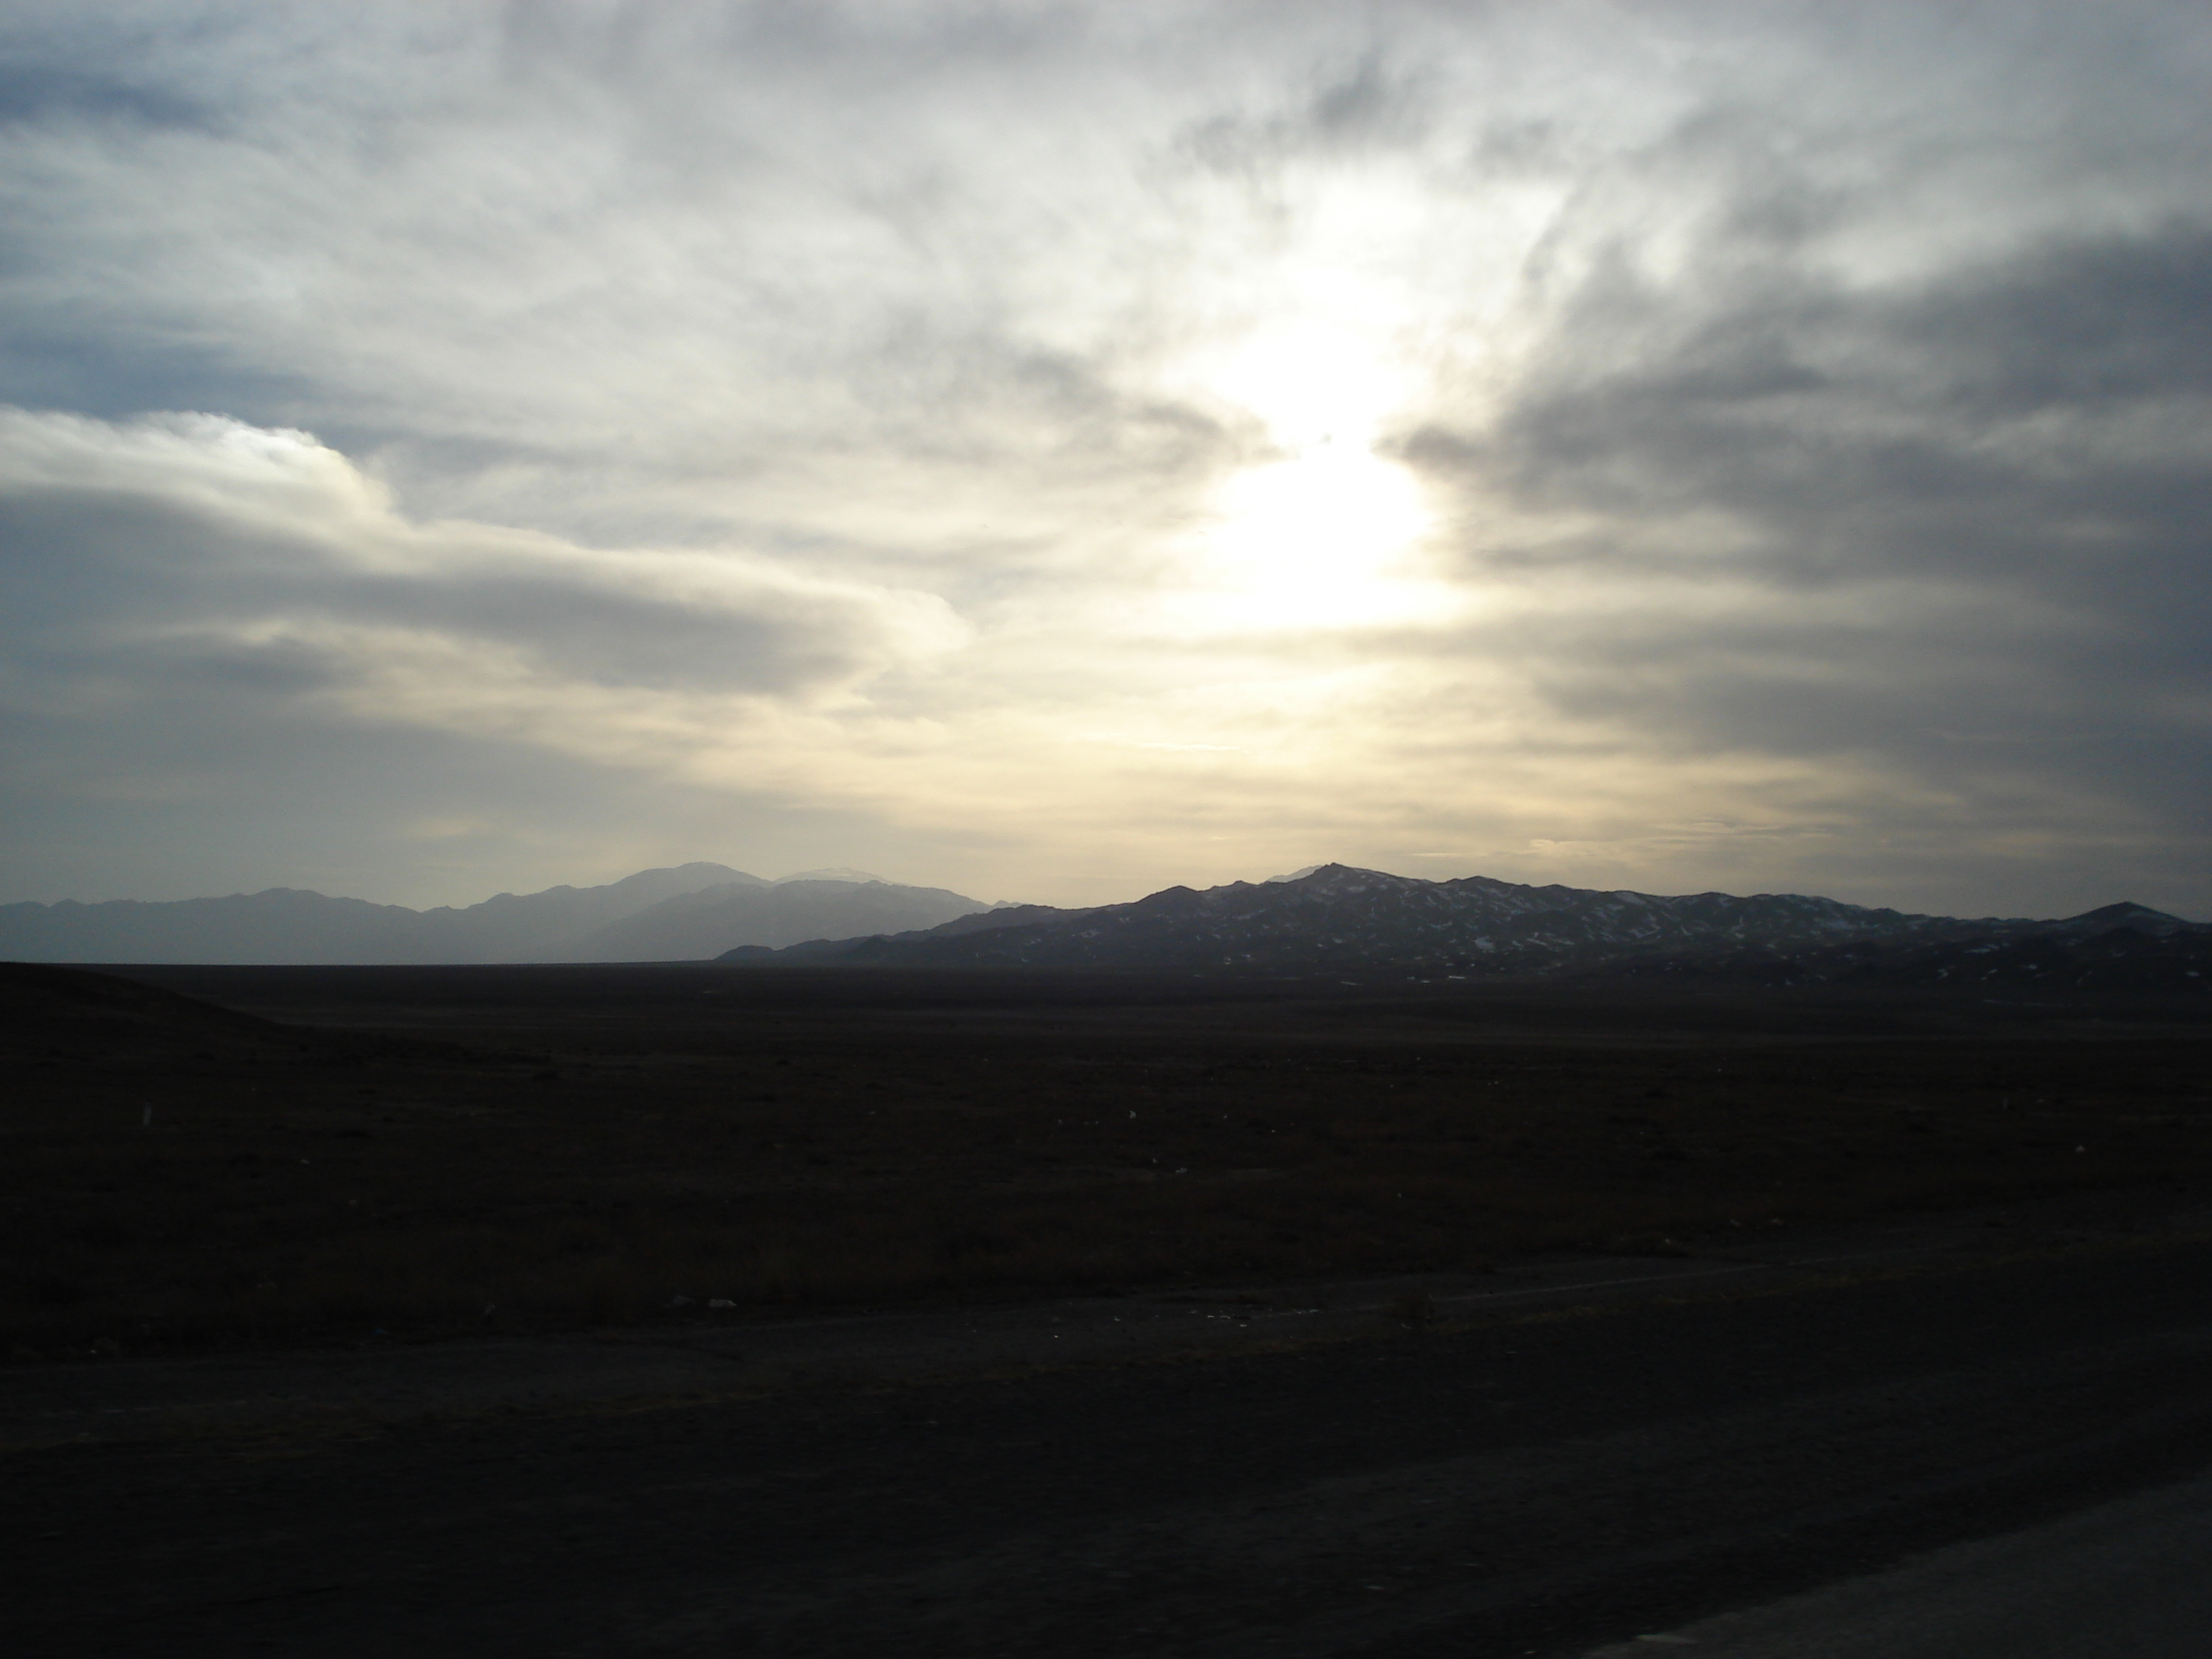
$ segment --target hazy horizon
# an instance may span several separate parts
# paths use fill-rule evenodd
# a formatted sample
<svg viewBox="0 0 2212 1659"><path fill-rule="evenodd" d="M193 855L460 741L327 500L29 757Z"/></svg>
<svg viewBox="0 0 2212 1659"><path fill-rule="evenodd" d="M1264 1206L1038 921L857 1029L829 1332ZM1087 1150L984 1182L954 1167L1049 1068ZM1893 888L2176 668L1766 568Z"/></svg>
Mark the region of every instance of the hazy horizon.
<svg viewBox="0 0 2212 1659"><path fill-rule="evenodd" d="M712 864L759 880L768 886L785 885L802 879L860 883L877 882L900 886L937 889L941 884L905 881L870 872L830 867L802 870L769 878L720 859L685 859L671 864L625 872L619 875L580 881L556 881L527 889L508 886L483 892L478 896L431 905L410 905L402 907L417 909L444 908L465 908L501 896L524 896L562 888L584 890L616 884L635 876L678 870L695 864ZM213 898L249 896L271 890L321 891L276 883L236 889L222 893L202 893L181 896L185 898ZM167 902L173 900L147 900L137 895L114 895L94 900L70 894L64 896L86 903L114 902ZM401 901L379 898L360 893L325 893L323 896L359 899L377 904L400 904ZM61 900L3 900L0 902L58 902Z"/></svg>
<svg viewBox="0 0 2212 1659"><path fill-rule="evenodd" d="M2193 918L2212 913L2212 15L2197 4L1446 4L398 3L369 8L129 0L96 9L26 3L0 18L0 901L215 896L283 885L425 909L708 859L748 871L848 866L982 898L1087 906L1339 861L1399 873L1665 892L1800 892L1927 914L2064 916L2124 898Z"/></svg>
<svg viewBox="0 0 2212 1659"><path fill-rule="evenodd" d="M738 870L739 873L757 876L757 872L745 871L722 860L686 860L676 865L628 872L600 880L549 883L544 888L520 889L507 888L456 901L442 901L440 904L403 906L418 911L444 908L466 909L499 897L524 896L562 888L584 890L611 885L634 876L679 868L692 863L711 863ZM848 871L807 870L775 877L758 878L769 885L782 885L800 880L878 881L892 886L959 892L937 882L915 881ZM1290 880L1329 865L1346 865L1346 860L1328 860L1297 870L1261 876L1231 876L1219 882L1196 884L1171 882L1164 884L1206 887L1242 883L1261 884ZM1486 876L1487 872L1472 871L1449 875L1425 874L1417 872L1382 870L1376 866L1350 866L1406 879L1429 881L1448 881ZM1015 895L966 892L958 895L989 905L1030 905L1047 902ZM268 886L238 889L229 892L186 895L181 898L215 898L249 897L270 890L322 891L285 887L280 884ZM1095 906L1131 902L1163 890L1150 887L1143 891L1089 901ZM2025 911L1996 910L1978 914L1993 917L2034 920L2061 920L2060 916L2041 917ZM359 899L374 904L399 904L400 901L376 899L362 894L323 892L323 897ZM108 899L80 899L76 902L90 904L113 902L165 902L177 900L134 900L133 896L113 896ZM2124 893L2082 908L2090 911L2113 903L2132 902ZM1691 896L1688 893L1662 894L1651 890L1597 889L1601 890L1638 890L1650 896ZM1881 905L1875 902L1850 901L1866 903L1867 908L1901 909L1905 907ZM2182 921L2200 921L2207 919L2197 915L2180 915ZM26 901L3 901L0 903L25 902L54 903L57 900ZM1740 896L1758 896L1747 890L1736 894ZM1831 894L1807 894L1803 896L1835 897ZM1736 891L1726 889L1708 889L1697 891Z"/></svg>

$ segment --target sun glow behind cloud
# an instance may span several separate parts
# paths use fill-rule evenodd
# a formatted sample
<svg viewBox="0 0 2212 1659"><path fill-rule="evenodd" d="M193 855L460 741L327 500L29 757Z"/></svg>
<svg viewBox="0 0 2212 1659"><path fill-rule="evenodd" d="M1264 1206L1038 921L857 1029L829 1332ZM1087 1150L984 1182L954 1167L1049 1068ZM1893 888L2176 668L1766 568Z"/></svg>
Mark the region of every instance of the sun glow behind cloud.
<svg viewBox="0 0 2212 1659"><path fill-rule="evenodd" d="M1245 635L1443 623L1464 613L1471 596L1441 575L1437 505L1416 473L1390 454L1392 441L1432 416L1441 386L1454 382L1454 409L1465 412L1476 386L1502 372L1495 357L1524 289L1526 256L1559 210L1559 191L1517 181L1440 191L1437 177L1458 163L1426 155L1418 142L1353 145L1343 153L1282 158L1266 193L1216 210L1203 239L1192 312L1208 325L1169 384L1181 394L1256 431L1255 449L1208 491L1188 562L1193 587L1180 610L1189 626Z"/></svg>
<svg viewBox="0 0 2212 1659"><path fill-rule="evenodd" d="M1446 614L1459 603L1456 591L1443 583L1423 580L1412 562L1431 521L1418 482L1403 466L1362 448L1325 441L1302 453L1240 470L1223 483L1211 503L1216 520L1206 533L1195 615L1216 627L1253 629L1353 627Z"/></svg>
<svg viewBox="0 0 2212 1659"><path fill-rule="evenodd" d="M1220 481L1210 495L1193 574L1199 590L1187 609L1197 624L1238 630L1340 629L1444 614L1455 602L1446 586L1424 578L1417 556L1433 518L1418 479L1376 449L1394 419L1403 420L1421 391L1421 373L1401 357L1395 342L1412 330L1417 313L1402 285L1347 266L1346 241L1370 262L1387 228L1371 211L1346 225L1320 213L1298 239L1288 272L1255 284L1274 307L1198 376L1205 392L1261 427L1269 449Z"/></svg>

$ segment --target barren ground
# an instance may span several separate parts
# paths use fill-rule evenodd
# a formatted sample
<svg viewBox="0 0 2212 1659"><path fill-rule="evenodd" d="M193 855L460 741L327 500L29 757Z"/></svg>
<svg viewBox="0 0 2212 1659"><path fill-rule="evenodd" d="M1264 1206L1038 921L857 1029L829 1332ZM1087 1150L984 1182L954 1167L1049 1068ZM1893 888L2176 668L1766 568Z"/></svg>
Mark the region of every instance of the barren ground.
<svg viewBox="0 0 2212 1659"><path fill-rule="evenodd" d="M775 981L707 970L161 971L162 981L317 1031L212 1018L191 1006L33 974L15 984L8 1152L11 1367L0 1374L9 1557L31 1569L0 1622L22 1652L873 1653L1571 1654L2071 1510L2212 1462L2212 1208L2203 1027L2139 1011L1370 996L1065 981L1048 997L980 981Z"/></svg>
<svg viewBox="0 0 2212 1659"><path fill-rule="evenodd" d="M14 969L0 1061L20 1081L3 1121L9 1172L0 1310L15 1358L127 1355L743 1319L782 1311L1480 1267L1539 1249L1667 1255L1768 1227L2194 1177L2212 1169L2204 1015L2081 1006L1374 990L1115 979L701 969L137 969L138 977L268 1018L233 1018L125 983Z"/></svg>

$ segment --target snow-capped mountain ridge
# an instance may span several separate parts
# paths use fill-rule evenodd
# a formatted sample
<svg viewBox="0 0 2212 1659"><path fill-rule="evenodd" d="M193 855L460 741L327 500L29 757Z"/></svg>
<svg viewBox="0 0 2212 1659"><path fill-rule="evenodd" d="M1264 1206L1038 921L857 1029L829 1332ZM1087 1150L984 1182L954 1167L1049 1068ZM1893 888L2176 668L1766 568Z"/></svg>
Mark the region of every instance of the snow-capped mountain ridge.
<svg viewBox="0 0 2212 1659"><path fill-rule="evenodd" d="M1482 876L1433 881L1331 864L1297 877L1196 890L1173 886L1129 903L1064 912L1037 906L968 916L932 931L876 939L799 945L786 952L732 951L728 959L983 967L1130 968L1483 977L1566 972L1699 958L1786 963L1849 946L1904 947L1978 939L2017 939L2055 932L2212 934L2212 931L2138 906L2115 906L2064 921L1917 915L1807 895L1704 893L1678 896L1519 884Z"/></svg>

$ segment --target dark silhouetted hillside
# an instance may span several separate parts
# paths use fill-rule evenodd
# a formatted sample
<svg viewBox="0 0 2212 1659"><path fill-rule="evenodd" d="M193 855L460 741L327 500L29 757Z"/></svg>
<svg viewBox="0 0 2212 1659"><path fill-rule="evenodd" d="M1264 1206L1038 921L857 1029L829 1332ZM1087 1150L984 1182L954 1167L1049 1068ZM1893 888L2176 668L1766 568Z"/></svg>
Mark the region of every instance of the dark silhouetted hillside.
<svg viewBox="0 0 2212 1659"><path fill-rule="evenodd" d="M1330 864L1278 881L1161 891L1131 903L1066 912L1030 906L969 916L932 930L890 937L732 951L727 961L995 968L1175 969L1474 979L1600 972L1711 975L1779 983L1828 982L1870 973L1939 982L1938 967L2034 945L2049 961L2113 983L2140 977L2185 987L2212 938L2212 928L2125 903L2058 921L1916 915L1798 895L1657 895L1512 884L1481 877L1436 883Z"/></svg>

